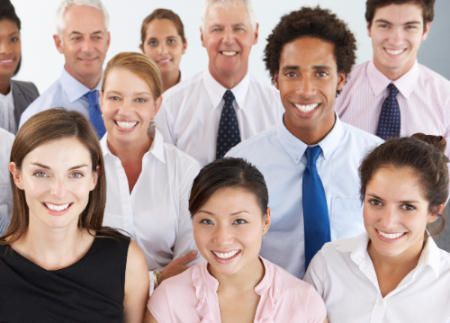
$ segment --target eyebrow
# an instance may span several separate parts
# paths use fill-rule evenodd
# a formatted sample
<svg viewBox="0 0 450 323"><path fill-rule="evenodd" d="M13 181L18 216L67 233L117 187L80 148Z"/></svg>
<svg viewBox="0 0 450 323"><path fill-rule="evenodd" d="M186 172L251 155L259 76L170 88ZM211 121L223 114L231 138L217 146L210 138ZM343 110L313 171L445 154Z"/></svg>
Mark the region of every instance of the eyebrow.
<svg viewBox="0 0 450 323"><path fill-rule="evenodd" d="M85 167L89 167L88 166L87 164L84 164L80 165L74 166L69 169L69 171L72 170L81 168ZM33 163L31 164L45 169L50 169L48 170L52 169L48 166L38 163Z"/></svg>
<svg viewBox="0 0 450 323"><path fill-rule="evenodd" d="M242 211L238 211L230 214L230 216L235 216L242 213L251 213L245 210L240 210ZM215 216L215 214L205 210L200 210L197 212L195 213L205 213L209 215Z"/></svg>
<svg viewBox="0 0 450 323"><path fill-rule="evenodd" d="M15 31L10 34L8 35L11 36L15 34L20 34L19 31Z"/></svg>
<svg viewBox="0 0 450 323"><path fill-rule="evenodd" d="M78 31L72 31L69 35L69 36L72 35L76 34L77 35L83 35L83 33ZM93 32L94 33L89 33L89 35L102 34L104 33L100 30L97 31Z"/></svg>
<svg viewBox="0 0 450 323"><path fill-rule="evenodd" d="M390 25L392 25L394 24L390 22L382 19L379 19L374 22L376 23L382 23ZM407 22L403 25L421 24L423 24L419 21L409 21L411 22Z"/></svg>
<svg viewBox="0 0 450 323"><path fill-rule="evenodd" d="M406 204L420 203L418 202L420 201L412 200L402 200L404 201L399 201L399 203ZM379 197L374 194L367 193L368 196L372 196L374 198L378 199L382 201L383 201L385 200L380 197Z"/></svg>
<svg viewBox="0 0 450 323"><path fill-rule="evenodd" d="M152 96L152 94L148 92L136 92L138 93L133 93L133 95L141 95L146 94L144 95ZM106 94L117 94L122 95L122 93L114 90L110 91L106 91Z"/></svg>
<svg viewBox="0 0 450 323"><path fill-rule="evenodd" d="M323 69L332 70L332 67L325 65L315 65L311 68L315 70ZM285 66L281 69L284 71L289 70L300 70L299 66L295 66L287 65L289 66Z"/></svg>

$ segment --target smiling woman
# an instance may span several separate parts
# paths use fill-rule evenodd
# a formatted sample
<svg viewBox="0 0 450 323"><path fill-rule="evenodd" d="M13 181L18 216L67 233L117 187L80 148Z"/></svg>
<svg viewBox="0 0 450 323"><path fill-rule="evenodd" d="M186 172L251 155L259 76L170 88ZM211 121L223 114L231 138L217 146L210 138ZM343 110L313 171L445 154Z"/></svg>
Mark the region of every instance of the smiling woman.
<svg viewBox="0 0 450 323"><path fill-rule="evenodd" d="M149 302L145 323L166 322L310 322L318 323L327 322L324 304L312 287L291 275L279 267L258 256L261 247L262 237L269 229L271 218L268 202L268 192L263 176L254 166L239 158L219 159L204 167L194 181L189 202L189 207L194 225L194 234L197 247L206 261L163 283L152 296Z"/></svg>
<svg viewBox="0 0 450 323"><path fill-rule="evenodd" d="M59 109L51 109L32 116L20 129L12 146L10 167L13 196L13 212L10 226L4 235L0 237L0 312L3 320L13 322L78 322L82 321L109 322L142 322L145 305L148 295L148 277L143 253L136 244L113 229L102 227L102 223L106 194L105 173L100 145L88 121L78 112Z"/></svg>

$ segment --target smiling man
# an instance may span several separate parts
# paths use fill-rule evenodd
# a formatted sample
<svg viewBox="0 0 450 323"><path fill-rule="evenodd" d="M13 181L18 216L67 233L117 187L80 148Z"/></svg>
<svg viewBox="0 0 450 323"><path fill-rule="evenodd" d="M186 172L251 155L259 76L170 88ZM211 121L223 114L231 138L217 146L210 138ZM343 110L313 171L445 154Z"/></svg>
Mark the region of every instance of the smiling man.
<svg viewBox="0 0 450 323"><path fill-rule="evenodd" d="M342 120L371 133L376 134L384 139L391 137L408 136L420 132L432 135L441 135L450 141L450 82L443 77L417 62L417 52L422 42L427 38L434 15L434 6L435 0L366 0L366 15L368 35L372 38L373 59L354 68L349 77L349 81L336 103L336 110ZM446 155L450 158L450 144L446 151Z"/></svg>
<svg viewBox="0 0 450 323"><path fill-rule="evenodd" d="M61 76L52 86L30 105L21 117L20 127L28 118L37 113L51 108L60 107L80 112L88 119L100 138L106 133L98 101L98 92L101 88L102 68L105 57L110 44L110 35L108 31L109 15L100 0L64 0L60 5L56 15L56 25L57 33L53 36L57 50L64 55L65 63Z"/></svg>
<svg viewBox="0 0 450 323"><path fill-rule="evenodd" d="M206 48L209 59L208 67L203 71L180 83L164 93L162 106L156 118L156 125L163 134L165 141L173 144L198 160L202 166L218 158L222 158L227 151L242 140L246 139L274 125L283 111L278 98L278 91L272 87L264 84L248 73L248 63L251 47L258 42L258 27L250 0L205 0L203 6L201 33L202 45Z"/></svg>
<svg viewBox="0 0 450 323"><path fill-rule="evenodd" d="M265 61L274 83L278 89L285 112L283 117L279 117L277 125L236 146L226 156L245 158L263 172L269 191L269 205L272 211L272 225L264 237L260 255L302 279L311 258L326 242L363 233L362 208L359 198L359 184L358 167L366 152L383 141L379 138L340 121L334 110L335 97L342 90L355 59L355 38L344 23L328 10L304 7L283 17L270 36L265 51Z"/></svg>

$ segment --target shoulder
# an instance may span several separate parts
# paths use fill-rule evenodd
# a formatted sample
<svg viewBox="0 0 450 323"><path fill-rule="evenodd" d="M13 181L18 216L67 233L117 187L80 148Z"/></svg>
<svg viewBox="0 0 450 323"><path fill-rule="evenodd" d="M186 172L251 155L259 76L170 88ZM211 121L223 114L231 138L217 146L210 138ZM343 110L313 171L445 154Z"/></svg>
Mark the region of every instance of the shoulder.
<svg viewBox="0 0 450 323"><path fill-rule="evenodd" d="M277 124L271 127L240 143L236 146L231 149L226 155L226 157L240 157L244 158L248 156L252 155L252 150L256 149L257 151L261 150L262 146L272 145L275 138L276 140Z"/></svg>
<svg viewBox="0 0 450 323"><path fill-rule="evenodd" d="M168 158L170 163L174 163L178 165L180 165L184 168L199 167L197 161L192 157L175 146L169 143L164 143L164 148L165 154Z"/></svg>
<svg viewBox="0 0 450 323"><path fill-rule="evenodd" d="M11 81L14 85L12 86L16 86L22 90L20 91L26 92L29 96L33 96L35 97L39 96L39 93L37 88L34 83L30 82L20 81L15 80L11 80Z"/></svg>
<svg viewBox="0 0 450 323"><path fill-rule="evenodd" d="M0 128L0 136L1 142L5 144L6 147L10 150L14 141L15 137L13 134L2 128Z"/></svg>
<svg viewBox="0 0 450 323"><path fill-rule="evenodd" d="M440 89L447 91L450 93L450 81L443 76L439 74L427 67L421 64L419 64L419 68L420 72L419 82L429 83L433 85L433 89L437 88Z"/></svg>
<svg viewBox="0 0 450 323"><path fill-rule="evenodd" d="M271 97L276 99L279 100L279 91L274 87L276 86L268 84L257 78L251 74L249 74L251 89L256 92L257 92L262 95L265 96Z"/></svg>
<svg viewBox="0 0 450 323"><path fill-rule="evenodd" d="M62 90L61 84L59 78L45 91L33 101L25 111L23 116L28 116L28 118L40 111L43 111L49 109L54 101L56 95L58 95Z"/></svg>
<svg viewBox="0 0 450 323"><path fill-rule="evenodd" d="M341 121L343 128L344 134L346 141L354 142L360 147L361 147L364 152L371 148L374 148L384 142L381 138L347 123ZM347 144L347 142L343 142L343 144Z"/></svg>
<svg viewBox="0 0 450 323"><path fill-rule="evenodd" d="M192 91L196 88L202 86L203 82L203 71L202 71L186 79L174 86L168 90L163 94L163 105L171 103L175 101L182 101L186 97L192 95Z"/></svg>
<svg viewBox="0 0 450 323"><path fill-rule="evenodd" d="M351 81L352 81L362 76L367 75L367 67L370 61L367 61L352 68L352 69L349 75L348 76L348 80Z"/></svg>

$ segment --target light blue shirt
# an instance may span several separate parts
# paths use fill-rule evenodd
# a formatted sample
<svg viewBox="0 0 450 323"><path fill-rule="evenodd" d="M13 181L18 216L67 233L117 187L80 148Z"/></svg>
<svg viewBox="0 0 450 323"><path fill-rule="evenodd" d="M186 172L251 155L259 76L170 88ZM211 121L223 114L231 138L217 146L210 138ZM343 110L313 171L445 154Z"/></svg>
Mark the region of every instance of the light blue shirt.
<svg viewBox="0 0 450 323"><path fill-rule="evenodd" d="M74 110L82 113L90 121L89 112L89 101L84 95L91 90L73 77L63 68L60 78L56 81L25 110L21 117L20 121L19 128L32 116L42 111L58 107L62 107L68 110ZM101 91L102 78L95 88L95 90Z"/></svg>
<svg viewBox="0 0 450 323"><path fill-rule="evenodd" d="M307 160L305 153L308 146L288 131L281 119L275 126L241 143L229 151L225 157L240 157L246 159L260 170L264 176L269 192L269 206L271 210L272 219L269 231L264 235L260 255L283 268L298 278L302 278L305 273L305 253L302 196L302 180ZM365 231L362 216L362 204L359 198L360 179L358 173L358 168L366 153L383 142L380 138L341 122L338 117L332 130L319 144L322 150L317 160L316 164L326 195L330 220L331 240L355 236Z"/></svg>

